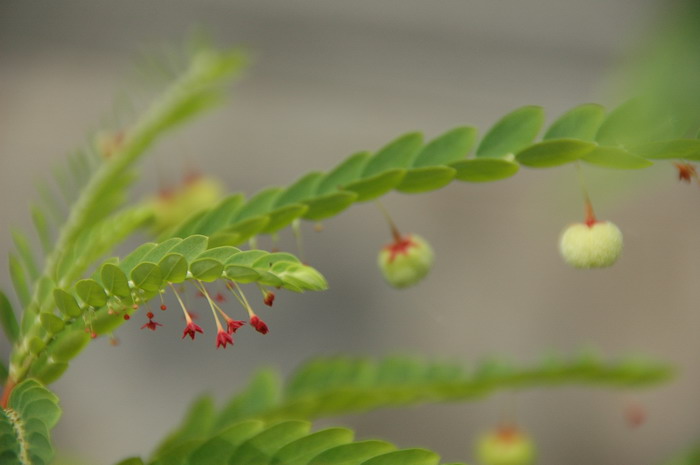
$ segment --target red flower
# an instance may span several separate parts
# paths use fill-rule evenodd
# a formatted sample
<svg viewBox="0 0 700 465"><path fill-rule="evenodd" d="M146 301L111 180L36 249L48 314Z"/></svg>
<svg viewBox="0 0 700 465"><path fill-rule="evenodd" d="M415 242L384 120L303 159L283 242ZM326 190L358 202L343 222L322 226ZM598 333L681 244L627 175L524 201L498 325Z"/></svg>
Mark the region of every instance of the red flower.
<svg viewBox="0 0 700 465"><path fill-rule="evenodd" d="M250 320L250 324L260 333L262 334L266 334L270 331L268 327L257 315L253 315Z"/></svg>
<svg viewBox="0 0 700 465"><path fill-rule="evenodd" d="M203 332L202 328L193 322L194 321L189 320L184 331L183 330L183 334L182 338L185 339L184 338L189 335L193 341L195 338L195 333L198 332L203 334Z"/></svg>
<svg viewBox="0 0 700 465"><path fill-rule="evenodd" d="M272 306L275 299L275 295L273 292L269 291L265 291L264 296L264 304L271 307Z"/></svg>
<svg viewBox="0 0 700 465"><path fill-rule="evenodd" d="M227 334L231 334L235 333L238 329L244 325L245 325L245 321L234 320L230 318L226 320L227 324Z"/></svg>
<svg viewBox="0 0 700 465"><path fill-rule="evenodd" d="M692 178L696 177L698 176L696 170L694 166L688 163L674 163L674 164L678 170L678 177L680 181L690 182Z"/></svg>
<svg viewBox="0 0 700 465"><path fill-rule="evenodd" d="M234 343L232 336L222 329L219 329L216 340L216 347L217 349L222 346L226 348L227 344L229 344L233 345Z"/></svg>
<svg viewBox="0 0 700 465"><path fill-rule="evenodd" d="M164 326L161 324L156 322L152 319L154 316L152 312L148 312L146 316L148 317L149 321L142 326L141 329L147 328L151 330L151 331L155 331L158 326Z"/></svg>
<svg viewBox="0 0 700 465"><path fill-rule="evenodd" d="M153 331L155 331L158 326L164 326L161 324L156 322L151 319L149 319L149 321L142 326L141 329L147 328Z"/></svg>
<svg viewBox="0 0 700 465"><path fill-rule="evenodd" d="M218 293L217 293L214 300L218 303L221 303L226 301L226 296L220 292Z"/></svg>

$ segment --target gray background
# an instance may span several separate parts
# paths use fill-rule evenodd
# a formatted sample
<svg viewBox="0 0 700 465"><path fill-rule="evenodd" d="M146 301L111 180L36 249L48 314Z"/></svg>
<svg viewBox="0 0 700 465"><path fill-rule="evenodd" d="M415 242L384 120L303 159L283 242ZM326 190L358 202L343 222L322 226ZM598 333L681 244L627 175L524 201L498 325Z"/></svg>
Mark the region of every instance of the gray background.
<svg viewBox="0 0 700 465"><path fill-rule="evenodd" d="M215 351L211 338L180 341L181 318L171 311L159 319L167 326L154 333L139 330L143 315L120 329L117 349L101 338L76 360L65 377L55 384L65 412L55 436L59 448L96 464L108 464L128 454L144 454L179 420L189 400L205 390L222 399L243 385L256 366L274 366L286 372L313 355L343 353L375 355L405 353L455 360L468 364L490 354L504 354L517 361L533 361L551 349L565 353L591 345L612 356L643 352L678 364L681 376L669 385L640 393L578 388L546 389L496 396L475 404L430 406L347 417L324 422L355 426L360 438L383 437L405 446L426 446L441 452L445 461L470 460L473 437L516 406L517 418L539 442L542 464L655 464L699 436L697 392L700 387L698 287L699 187L677 184L673 167L662 163L642 173L586 171L599 216L614 220L625 233L625 255L613 269L589 272L568 269L558 257L556 242L562 227L581 218L581 198L572 168L522 172L512 180L484 185L456 183L438 192L421 196L390 194L384 201L401 228L428 237L439 256L434 271L423 284L400 293L385 286L375 266L376 251L389 240L387 228L374 205L361 204L325 224L323 233L305 226L306 259L327 274L332 290L299 296L280 292L274 309L260 311L273 330L266 337L242 330L233 349ZM147 162L137 192L153 192L162 180L177 180L187 163L220 177L230 190L251 193L264 186L289 183L308 170L330 168L347 155L361 149L375 150L402 132L419 129L431 137L462 123L485 129L502 115L523 104L543 104L551 118L582 101L618 102L606 78L619 65L634 38L653 18L663 2L620 0L353 1L23 1L1 1L0 10L0 252L10 251L10 227L29 227L27 208L35 197L33 182L40 180L108 114L114 96L128 85L134 58L151 44L179 44L193 25L203 25L221 44L242 44L254 52L255 64L237 85L230 105L169 138ZM637 430L628 428L623 417L625 406L637 400L646 406L650 420ZM284 233L280 244L293 250L293 239ZM3 266L0 281L10 282Z"/></svg>

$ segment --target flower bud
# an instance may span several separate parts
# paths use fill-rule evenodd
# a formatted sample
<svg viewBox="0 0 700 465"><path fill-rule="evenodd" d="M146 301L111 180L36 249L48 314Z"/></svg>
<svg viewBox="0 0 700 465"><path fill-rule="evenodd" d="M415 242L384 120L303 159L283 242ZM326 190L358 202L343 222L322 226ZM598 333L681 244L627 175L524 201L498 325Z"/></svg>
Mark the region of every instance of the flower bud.
<svg viewBox="0 0 700 465"><path fill-rule="evenodd" d="M154 221L153 225L156 233L172 228L196 213L216 205L224 195L224 189L220 182L213 178L197 175L189 175L180 187L162 191L154 201Z"/></svg>
<svg viewBox="0 0 700 465"><path fill-rule="evenodd" d="M395 242L384 247L380 252L378 258L378 265L388 283L397 288L404 288L416 284L425 277L430 270L434 260L434 255L431 247L424 239L417 235L410 235L398 238Z"/></svg>
<svg viewBox="0 0 700 465"><path fill-rule="evenodd" d="M566 262L575 268L599 268L611 266L620 256L623 244L622 232L612 222L595 222L591 224L578 223L571 225L562 233L559 246L561 254Z"/></svg>
<svg viewBox="0 0 700 465"><path fill-rule="evenodd" d="M478 461L483 465L530 465L534 463L535 457L535 446L528 436L513 426L502 426L495 430L483 435L478 441L476 450Z"/></svg>

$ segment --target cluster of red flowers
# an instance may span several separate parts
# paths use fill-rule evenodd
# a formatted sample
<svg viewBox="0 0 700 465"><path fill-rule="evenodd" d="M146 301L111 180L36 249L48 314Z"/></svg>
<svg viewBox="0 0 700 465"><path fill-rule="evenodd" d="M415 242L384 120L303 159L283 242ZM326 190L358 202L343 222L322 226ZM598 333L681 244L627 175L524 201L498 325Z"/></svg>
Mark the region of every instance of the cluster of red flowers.
<svg viewBox="0 0 700 465"><path fill-rule="evenodd" d="M203 283L196 283L198 296L206 299L212 311L217 326L216 347L226 347L234 344L233 335L238 329L245 325L245 321L235 320L226 314L219 304L226 302L225 294L217 293L213 298L209 293ZM248 312L250 325L261 334L267 334L269 330L267 324L254 313L245 296L242 292L233 282L229 282L226 287L243 306ZM197 333L204 334L203 329L193 321L197 316L187 309L175 287L170 285L183 311L186 324L182 338L189 336L193 341ZM154 315L150 310L146 315L148 321L140 328L155 331L158 327L163 325L153 320ZM263 295L263 300L266 305L271 306L275 297L273 292L261 288ZM166 310L167 306L163 303L160 310ZM128 315L124 315L127 320Z"/></svg>

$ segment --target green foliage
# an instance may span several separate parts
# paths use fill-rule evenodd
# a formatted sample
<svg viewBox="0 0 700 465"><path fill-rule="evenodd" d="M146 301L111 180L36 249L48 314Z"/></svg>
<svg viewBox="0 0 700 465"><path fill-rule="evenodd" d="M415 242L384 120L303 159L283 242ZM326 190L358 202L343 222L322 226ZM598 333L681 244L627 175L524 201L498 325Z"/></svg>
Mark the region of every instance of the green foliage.
<svg viewBox="0 0 700 465"><path fill-rule="evenodd" d="M513 176L521 165L534 168L548 168L581 161L593 165L614 169L639 169L653 165L651 159L700 159L700 143L694 139L678 139L661 142L644 142L648 137L633 138L634 130L649 129L636 123L625 125L631 112L634 116L639 107L626 104L610 113L606 119L604 107L594 104L586 104L569 110L550 125L541 141L535 140L544 122L544 113L541 107L529 106L518 109L503 117L482 138L474 158L468 158L469 152L478 140L475 128L466 126L453 129L424 144L421 134L413 132L402 135L372 154L368 152L356 152L326 173L316 171L305 174L287 187L270 187L263 189L246 200L242 193L232 194L214 207L194 215L177 227L161 236L161 240L198 234L211 235L210 246L239 245L258 234L272 234L300 219L317 221L337 215L354 203L372 200L394 190L406 193L421 193L442 188L454 180L469 182L492 182Z"/></svg>
<svg viewBox="0 0 700 465"><path fill-rule="evenodd" d="M253 377L247 388L218 412L210 396L201 397L192 404L183 422L157 449L148 464L210 465L223 464L317 465L340 464L438 464L439 455L423 449L396 450L395 446L381 441L353 441L353 431L343 428L331 428L311 433L308 420L385 407L413 405L428 402L454 402L480 398L496 390L577 383L629 388L638 387L663 381L670 376L670 368L661 364L631 360L612 363L600 361L586 353L569 361L549 359L531 368L519 368L503 363L487 361L468 371L456 364L434 363L404 358L389 358L376 362L365 359L336 358L316 360L301 367L284 386L273 371L263 370Z"/></svg>
<svg viewBox="0 0 700 465"><path fill-rule="evenodd" d="M61 413L56 396L34 380L26 380L15 387L9 399L8 406L0 411L0 462L4 465L47 465L51 462L53 455L53 450L50 439L50 432L57 422Z"/></svg>
<svg viewBox="0 0 700 465"><path fill-rule="evenodd" d="M199 439L170 443L168 447L162 448L147 462L140 462L138 458L127 459L119 465L145 463L156 465L305 465L438 465L439 457L436 453L423 449L409 449L397 450L393 444L377 440L363 441L354 441L354 433L349 429L334 427L311 432L311 423L296 420L268 423L256 420L250 420L236 423L202 436L200 429Z"/></svg>
<svg viewBox="0 0 700 465"><path fill-rule="evenodd" d="M562 139L577 139L585 141L594 141L597 132L605 117L605 110L602 106L595 104L583 104L568 111L558 118L548 129L543 137L543 140Z"/></svg>
<svg viewBox="0 0 700 465"><path fill-rule="evenodd" d="M14 343L17 339L19 335L19 328L13 307L5 294L0 290L0 325L2 328L9 341Z"/></svg>
<svg viewBox="0 0 700 465"><path fill-rule="evenodd" d="M575 139L556 139L542 142L531 146L519 152L516 156L516 160L520 163L526 166L540 168L553 167L576 161L595 148L595 144Z"/></svg>
<svg viewBox="0 0 700 465"><path fill-rule="evenodd" d="M671 459L664 462L663 461L663 465L696 465L700 463L700 445L696 445L689 449L675 456Z"/></svg>
<svg viewBox="0 0 700 465"><path fill-rule="evenodd" d="M470 371L456 364L430 363L408 358L389 358L376 362L365 359L338 358L313 361L301 367L286 384L274 405L270 400L255 411L241 412L234 410L225 410L225 416L218 419L217 424L224 424L227 418L238 420L252 417L269 421L293 418L311 419L392 406L403 406L426 402L473 400L498 390L562 384L596 384L615 387L635 387L663 382L671 376L672 371L667 365L630 359L615 363L605 362L583 354L569 361L551 359L529 368L520 367L503 362L484 361ZM254 379L255 390L277 392L276 379L268 377L265 388L260 378ZM243 396L249 396L253 389L252 384ZM232 403L241 402L234 399Z"/></svg>
<svg viewBox="0 0 700 465"><path fill-rule="evenodd" d="M109 259L99 267L92 277L78 281L73 289L54 289L53 296L56 307L61 311L62 319L49 312L42 312L40 318L44 331L52 337L33 348L32 355L39 355L30 370L30 375L47 384L55 380L67 367L67 363L87 345L90 339L87 330L98 335L110 333L124 322L123 315L133 313L133 303L139 304L156 296L171 284L187 281L233 281L241 284L254 282L298 292L323 290L328 287L325 278L313 268L303 264L293 254L258 250L242 251L234 247L226 246L208 248L208 238L199 234L183 239L175 238L159 243L144 243L121 260ZM88 308L92 310L87 319L82 318Z"/></svg>
<svg viewBox="0 0 700 465"><path fill-rule="evenodd" d="M506 115L493 126L486 134L482 140L476 152L477 157L501 157L511 154L515 154L530 144L536 137L544 123L544 111L541 107L533 106L527 106L518 109Z"/></svg>
<svg viewBox="0 0 700 465"><path fill-rule="evenodd" d="M136 279L129 293L138 292L136 296L126 295L123 278L114 267L98 270L98 274L88 279L80 279L96 260L149 221L153 213L153 206L150 202L121 209L128 188L135 178L135 164L162 134L223 100L223 84L244 64L244 56L238 52L221 52L201 47L193 51L185 70L130 126L101 135L103 140L92 141L88 147L71 156L66 167L55 170L57 183L66 203L71 205L70 214L53 242L51 236L50 216L57 227L64 221L62 210L54 192L45 183L39 186L45 205L33 207L33 217L39 238L47 254L43 271L39 272L27 238L17 231L14 235L18 255L10 255L10 271L20 303L25 307L19 338L15 334L16 346L10 370L15 380L22 380L30 371L47 383L68 366L48 358L43 347L52 347L53 338L67 332L83 330L85 322L77 320L87 307L101 309L110 298L121 297L125 303L135 297L142 300L160 289L162 278L158 264L145 265L136 257L131 257L134 262L125 275ZM97 311L94 317L95 326L104 332L114 327L114 321L108 321ZM54 308L58 308L63 315L64 330L54 316ZM170 263L176 268L167 270L173 275L181 269L181 265ZM3 310L3 318L9 314Z"/></svg>

